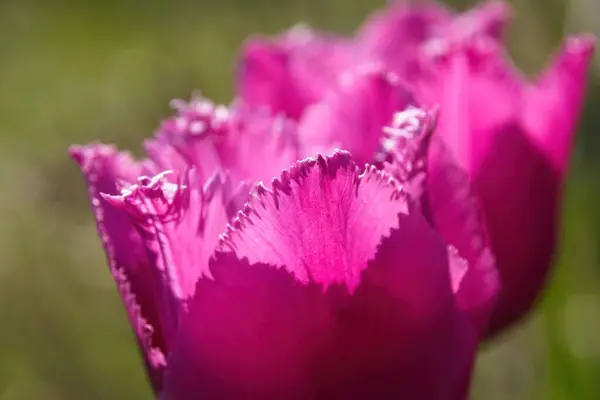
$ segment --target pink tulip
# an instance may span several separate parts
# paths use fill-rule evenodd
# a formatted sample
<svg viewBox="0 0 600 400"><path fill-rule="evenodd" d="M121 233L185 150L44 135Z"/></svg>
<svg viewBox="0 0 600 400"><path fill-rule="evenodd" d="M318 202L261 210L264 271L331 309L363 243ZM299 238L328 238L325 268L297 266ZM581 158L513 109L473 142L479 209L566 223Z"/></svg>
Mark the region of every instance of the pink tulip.
<svg viewBox="0 0 600 400"><path fill-rule="evenodd" d="M282 170L282 154L305 151L292 129L282 136L281 124L264 120L264 115L241 107L226 113L196 100L178 106L178 116L165 122L147 146L149 158L138 162L108 146L98 144L70 149L87 180L92 205L109 264L137 336L155 391L162 399L225 398L295 399L354 398L466 399L480 328L485 325L497 290L496 273L477 208L466 181L442 144L430 135L435 120L427 112L414 107L393 116L391 127L378 135L382 145L378 166L359 167L348 152L340 150L295 162ZM233 220L231 208L249 195L241 179L258 180L272 169L280 170L269 185L258 184ZM412 99L406 88L367 76L367 81L381 85L373 99L383 93L401 99ZM227 145L238 140L242 149Z"/></svg>

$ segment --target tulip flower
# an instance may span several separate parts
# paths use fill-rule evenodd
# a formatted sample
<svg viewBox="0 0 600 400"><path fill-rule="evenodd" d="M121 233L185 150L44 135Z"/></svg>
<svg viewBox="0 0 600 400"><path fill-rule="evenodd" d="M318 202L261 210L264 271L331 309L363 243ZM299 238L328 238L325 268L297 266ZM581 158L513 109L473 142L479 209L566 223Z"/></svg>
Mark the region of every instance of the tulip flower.
<svg viewBox="0 0 600 400"><path fill-rule="evenodd" d="M291 162L287 168L281 168L282 155L306 152L294 129L282 135L281 124L264 120L264 114L240 107L224 112L199 100L177 105L179 115L165 122L147 146L148 158L139 162L107 145L74 146L70 151L86 178L99 233L156 392L161 399L221 398L359 398L466 399L481 327L486 324L497 289L497 276L475 200L452 157L432 132L436 121L427 111L409 106L414 100L402 85L385 89L386 80L379 80L382 89L402 112L391 114L391 127L378 135L382 145L376 165L359 166L348 151L339 150ZM263 180L272 169L280 170L269 184L258 183L248 194L243 180ZM234 217L232 211L241 199L250 199ZM228 144L239 140L241 148Z"/></svg>
<svg viewBox="0 0 600 400"><path fill-rule="evenodd" d="M265 106L273 111L286 113L287 104L303 104L302 111L290 114L299 121L300 139L308 149L335 147L347 148L361 161L369 160L378 142L379 128L389 123L394 105L371 100L377 83L350 84L344 89L340 83L349 73L376 64L397 80L410 84L419 103L439 110L438 137L473 186L474 195L480 205L502 281L502 291L486 333L491 336L509 327L526 315L544 288L556 249L563 188L586 85L586 77L594 47L594 39L584 35L568 37L550 65L536 78L529 80L512 65L502 46L502 35L512 13L508 4L500 1L485 2L460 15L434 3L424 2L397 1L368 19L352 38L324 36L313 30L301 51L283 46L281 40L250 39L242 51L239 93L256 107ZM306 56L313 43L324 43L334 47L341 56L312 59ZM291 62L284 64L266 63L270 49L275 49ZM320 81L319 92L312 91L314 102L296 99L308 99L302 92L309 86L308 80ZM295 64L313 63L313 73L310 77L296 73ZM286 94L279 102L272 101L279 92ZM332 114L338 115L336 122L331 124ZM256 48L263 49L259 57Z"/></svg>

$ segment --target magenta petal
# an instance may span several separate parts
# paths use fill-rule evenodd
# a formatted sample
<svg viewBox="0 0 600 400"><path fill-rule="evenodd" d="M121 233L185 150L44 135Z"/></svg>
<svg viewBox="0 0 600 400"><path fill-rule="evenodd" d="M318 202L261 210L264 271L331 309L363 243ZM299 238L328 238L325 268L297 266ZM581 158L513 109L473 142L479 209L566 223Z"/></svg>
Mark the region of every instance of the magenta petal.
<svg viewBox="0 0 600 400"><path fill-rule="evenodd" d="M430 56L440 52L445 52L466 41L482 37L489 41L497 41L501 39L511 15L510 5L502 1L487 1L462 14L456 14L434 2L394 1L386 9L376 13L366 21L358 33L356 42L364 57L383 61L389 69L403 78L416 84L431 72L424 61Z"/></svg>
<svg viewBox="0 0 600 400"><path fill-rule="evenodd" d="M502 0L489 0L481 2L471 9L455 19L453 29L458 31L464 37L472 35L484 35L490 38L500 41L502 40L508 24L512 17L512 10L510 4Z"/></svg>
<svg viewBox="0 0 600 400"><path fill-rule="evenodd" d="M433 37L442 34L444 28L451 23L452 14L445 8L433 2L420 3L412 1L392 1L390 6L384 10L374 13L363 25L357 34L357 46L371 58L383 61L389 69L404 78L409 80L420 72L418 62L421 46Z"/></svg>
<svg viewBox="0 0 600 400"><path fill-rule="evenodd" d="M419 109L409 109L395 115L393 124L385 130L388 136L386 143L387 157L384 168L396 177L407 189L423 213L448 243L457 249L450 252L450 272L460 306L467 312L478 326L481 333L485 333L487 323L497 295L499 283L494 259L490 251L479 205L472 191L467 173L456 164L446 146L436 134L431 135L431 130L435 128L435 115Z"/></svg>
<svg viewBox="0 0 600 400"><path fill-rule="evenodd" d="M557 242L557 225L559 216L561 191L561 178L545 157L527 138L523 131L513 124L499 128L501 133L495 135L491 152L486 157L486 161L473 178L474 186L484 212L493 252L496 257L502 288L489 327L489 335L494 334L507 327L525 315L537 298L546 281Z"/></svg>
<svg viewBox="0 0 600 400"><path fill-rule="evenodd" d="M182 316L186 310L186 302L193 296L196 282L198 278L208 273L208 260L217 246L219 233L224 229L228 221L223 197L216 179L209 180L203 189L200 185L200 180L193 170L186 175L184 182L177 184L167 182L163 173L150 178L143 176L138 179L138 183L123 190L120 196L104 196L114 207L128 213L139 232L152 266L149 276L153 281L161 300L158 309L168 349L172 345Z"/></svg>
<svg viewBox="0 0 600 400"><path fill-rule="evenodd" d="M293 96L293 79L289 70L289 57L286 51L278 46L263 39L252 39L244 44L238 74L238 93L245 102L256 107L265 107L274 113L281 112L294 118L299 117L304 106L302 99Z"/></svg>
<svg viewBox="0 0 600 400"><path fill-rule="evenodd" d="M459 163L470 174L480 168L485 161L496 135L507 124L513 123L520 110L520 102L525 82L503 59L504 55L498 49L486 50L479 48L469 48L467 42L464 48L457 49L448 55L447 59L438 64L436 93L429 99L429 103L440 104L440 115L437 131ZM491 98L490 93L494 94Z"/></svg>
<svg viewBox="0 0 600 400"><path fill-rule="evenodd" d="M141 239L127 215L111 207L101 198L100 193L119 193L118 182L133 182L140 173L142 167L138 164L126 153L119 153L114 147L100 144L94 144L87 146L72 146L69 151L72 157L79 165L86 179L90 198L97 224L98 232L102 240L111 271L129 316L130 322L137 337L155 390L160 390L162 383L162 371L165 365L165 343L161 325L158 317L154 289L149 276L150 263L145 253Z"/></svg>
<svg viewBox="0 0 600 400"><path fill-rule="evenodd" d="M209 197L212 197L216 192L220 192L227 215L228 220L232 220L248 200L250 192L254 185L248 181L239 181L232 179L230 173L226 172L221 172L219 173L215 173L208 182L203 185L214 194Z"/></svg>
<svg viewBox="0 0 600 400"><path fill-rule="evenodd" d="M194 167L202 180L206 180L220 165L220 159L215 144L219 137L225 134L229 118L229 110L223 106L216 106L209 100L197 96L188 103L179 100L172 103L177 112L176 116L163 121L154 138L145 141L145 149L149 156L157 165L161 171L167 170L182 171L189 167Z"/></svg>
<svg viewBox="0 0 600 400"><path fill-rule="evenodd" d="M229 131L221 142L219 147L223 166L230 171L235 180L240 181L248 180L257 181L266 180L277 174L283 169L287 168L297 161L299 157L299 148L296 123L282 115L273 116L267 112L253 109L240 101L233 109Z"/></svg>
<svg viewBox="0 0 600 400"><path fill-rule="evenodd" d="M449 275L447 251L441 239L420 215L409 210L407 201L392 178L370 166L361 176L347 153L339 152L331 156L301 161L272 183L273 192L259 186L250 205L223 237L223 249L211 263L212 279L200 278L175 351L171 355L163 399L188 399L200 395L210 398L304 399L309 398L403 398L440 399L462 390L472 364L477 340L475 329L456 306Z"/></svg>
<svg viewBox="0 0 600 400"><path fill-rule="evenodd" d="M438 129L439 134L448 145L456 156L463 167L469 170L474 162L472 158L476 156L473 147L473 140L470 129L469 100L471 85L468 62L465 56L461 55L456 55L449 61L448 72L444 76L440 99L441 107Z"/></svg>
<svg viewBox="0 0 600 400"><path fill-rule="evenodd" d="M383 135L383 128L391 123L395 113L417 103L411 92L392 75L378 64L369 64L360 66L341 75L335 88L328 92L322 101L310 107L299 125L299 136L307 151L311 153L315 149L327 149L338 147L350 151L355 159L361 164L370 162L375 154L379 152Z"/></svg>
<svg viewBox="0 0 600 400"><path fill-rule="evenodd" d="M568 38L554 61L536 82L526 91L524 111L522 122L529 137L539 147L559 173L564 174L568 166L578 122L584 99L587 80L587 75L594 51L595 41L594 37L581 35Z"/></svg>
<svg viewBox="0 0 600 400"><path fill-rule="evenodd" d="M490 324L490 333L497 332L520 318L531 306L545 282L556 245L557 222L561 198L562 182L570 153L572 140L584 90L586 68L592 48L591 42L584 38L568 40L565 51L536 85L530 85L513 69L499 49L488 49L466 46L453 51L439 66L441 89L438 93L441 111L438 132L471 179L483 210L502 283L502 290Z"/></svg>
<svg viewBox="0 0 600 400"><path fill-rule="evenodd" d="M253 108L267 107L273 114L281 113L292 119L299 119L308 105L319 100L330 85L335 82L335 76L349 65L353 55L351 43L344 38L323 34L303 25L297 25L274 40L263 38L254 38L247 41L242 50L238 76L238 92L243 101Z"/></svg>
<svg viewBox="0 0 600 400"><path fill-rule="evenodd" d="M425 195L424 199L433 223L445 240L457 249L458 253L467 263L466 271L457 272L463 276L458 287L457 296L460 306L467 311L477 325L482 335L486 332L488 320L495 305L495 301L500 288L499 278L494 257L491 251L484 225L482 212L470 184L468 174L457 165L443 143L435 135L430 141ZM459 269L464 268L457 259L450 266Z"/></svg>
<svg viewBox="0 0 600 400"><path fill-rule="evenodd" d="M264 109L256 109L239 100L230 107L216 106L210 101L200 97L196 97L188 103L181 101L173 102L178 115L163 122L153 139L146 141L145 148L150 157L160 169L153 174L166 170L171 170L181 172L193 166L202 181L207 181L215 170L225 170L236 185L245 180L256 181L267 179L295 162L298 158L298 142L295 122L280 115L274 116Z"/></svg>
<svg viewBox="0 0 600 400"><path fill-rule="evenodd" d="M387 182L370 170L363 178L359 178L357 168L346 152L336 152L332 157L312 159L297 164L290 170L283 173L281 180L272 181L273 193L260 185L252 200L253 208L234 222L234 228L226 234L224 245L234 250L238 256L248 257L250 264L259 262L285 267L300 282L316 281L326 287L332 284L346 284L351 291L360 283L360 273L367 265L367 261L374 257L377 245L390 229L389 220L378 217L378 213L389 212L393 216L406 210L406 203L402 201L389 202L389 197L400 196L392 181ZM366 202L376 204L380 200L389 207L370 207ZM371 190L370 196L363 196L360 190ZM319 207L320 203L332 205L324 210ZM340 223L346 226L344 230L337 230ZM366 232L364 224L369 224L370 228ZM270 247L259 246L268 242ZM375 191L372 186L380 188ZM317 192L313 188L321 188Z"/></svg>
<svg viewBox="0 0 600 400"><path fill-rule="evenodd" d="M496 333L512 324L525 315L537 298L546 281L556 249L564 178L569 160L579 112L582 106L587 70L593 48L593 42L588 37L575 37L569 39L554 63L535 84L526 87L521 98L521 108L512 120L496 127L487 134L493 141L482 165L473 173L476 189L485 213L486 221L502 282L502 290L490 326L490 334Z"/></svg>

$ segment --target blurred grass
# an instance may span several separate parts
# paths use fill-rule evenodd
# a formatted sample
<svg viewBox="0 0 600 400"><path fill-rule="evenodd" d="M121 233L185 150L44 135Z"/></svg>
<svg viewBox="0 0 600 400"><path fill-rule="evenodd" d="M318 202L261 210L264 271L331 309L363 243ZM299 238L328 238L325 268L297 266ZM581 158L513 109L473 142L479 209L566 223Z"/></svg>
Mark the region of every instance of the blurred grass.
<svg viewBox="0 0 600 400"><path fill-rule="evenodd" d="M60 0L49 3L31 0L1 2L0 7L0 175L3 184L0 201L0 399L122 399L151 398L127 322L100 249L81 176L66 154L66 146L98 139L140 152L140 140L154 130L160 119L169 115L168 102L173 97L186 98L196 89L220 102L230 101L236 52L244 38L254 32L274 33L302 20L323 28L349 32L374 8L384 3L372 0L289 0L153 1L103 2ZM565 206L563 241L554 278L541 305L527 322L486 348L480 359L473 391L473 399L599 399L600 391L600 323L599 252L597 242L600 221L596 206L600 198L596 159L600 142L594 135L600 127L600 118L593 110L600 106L599 81L593 80ZM510 49L518 64L528 72L538 71L565 31L578 29L577 19L566 18L571 7L562 0L515 0L516 20L510 34ZM577 0L577 7L585 7L585 0ZM459 1L462 7L473 2Z"/></svg>

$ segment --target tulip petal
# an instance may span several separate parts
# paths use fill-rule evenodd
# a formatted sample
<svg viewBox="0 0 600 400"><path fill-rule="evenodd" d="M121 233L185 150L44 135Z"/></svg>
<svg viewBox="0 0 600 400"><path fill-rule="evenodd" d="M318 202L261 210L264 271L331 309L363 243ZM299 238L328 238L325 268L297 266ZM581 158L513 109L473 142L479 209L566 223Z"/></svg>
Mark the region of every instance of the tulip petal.
<svg viewBox="0 0 600 400"><path fill-rule="evenodd" d="M450 273L460 306L469 314L482 333L486 330L487 323L497 295L499 285L495 262L490 250L479 205L471 187L468 175L454 160L446 146L433 131L435 127L435 113L431 114L419 109L410 109L396 114L392 126L384 130L388 135L387 157L384 168L406 186L411 196L430 223L455 250L450 252Z"/></svg>
<svg viewBox="0 0 600 400"><path fill-rule="evenodd" d="M102 240L111 272L117 285L119 293L123 301L143 355L155 390L160 390L162 383L162 371L165 366L165 341L158 315L154 290L148 275L150 263L143 248L141 239L127 215L111 207L101 198L100 193L115 193L119 192L118 182L133 182L141 172L142 166L136 163L129 154L118 152L114 147L100 144L94 144L86 146L72 146L69 151L71 156L80 167L86 179L90 198L97 225L99 235Z"/></svg>
<svg viewBox="0 0 600 400"><path fill-rule="evenodd" d="M565 174L568 166L578 122L584 99L588 72L594 51L595 39L590 36L582 35L568 38L554 61L525 93L524 107L522 122L525 130L531 139L548 158L550 162L560 174Z"/></svg>
<svg viewBox="0 0 600 400"><path fill-rule="evenodd" d="M238 86L241 97L249 104L267 108L274 113L281 112L296 118L300 115L303 107L299 99L290 94L291 93L283 88L290 88L293 82L288 67L288 56L285 50L273 43L259 39L251 39L244 44L238 70Z"/></svg>
<svg viewBox="0 0 600 400"><path fill-rule="evenodd" d="M420 73L418 58L421 46L433 36L441 33L441 28L449 24L452 16L449 10L440 5L433 2L420 3L412 1L393 1L389 7L373 14L361 27L356 36L357 46L368 54L370 58L383 61L389 69L406 79L410 80Z"/></svg>
<svg viewBox="0 0 600 400"><path fill-rule="evenodd" d="M189 167L194 167L202 180L208 179L211 175L221 164L215 143L219 137L225 134L229 116L229 110L223 106L216 106L210 101L199 96L195 96L189 103L181 101L173 101L172 106L176 109L177 115L164 121L155 133L155 137L145 141L145 150L153 161L157 164L161 171L167 170L182 171Z"/></svg>
<svg viewBox="0 0 600 400"><path fill-rule="evenodd" d="M502 284L502 288L490 322L488 335L494 334L507 327L525 315L544 286L556 246L560 198L560 178L548 161L528 139L523 131L515 124L499 127L499 134L495 134L491 152L486 157L486 161L473 178L474 187L483 210L492 248L495 255Z"/></svg>
<svg viewBox="0 0 600 400"><path fill-rule="evenodd" d="M306 106L320 99L325 91L334 81L334 77L348 64L352 56L350 42L343 38L317 32L305 25L298 25L274 40L262 38L250 38L243 47L238 72L238 86L241 98L253 108L266 107L273 114L282 113L288 117L296 120L300 118Z"/></svg>
<svg viewBox="0 0 600 400"><path fill-rule="evenodd" d="M444 239L457 249L458 254L466 260L468 267L461 281L457 293L459 304L470 315L482 334L484 334L500 288L499 278L494 257L490 248L481 210L470 183L467 173L457 165L444 143L434 136L430 141L426 185L424 200L432 222Z"/></svg>
<svg viewBox="0 0 600 400"><path fill-rule="evenodd" d="M533 304L545 282L556 244L557 221L561 198L560 191L572 144L572 137L581 104L586 70L593 44L585 38L571 38L555 63L534 85L529 84L509 63L499 48L478 46L476 42L465 42L463 47L454 50L439 65L442 85L440 122L438 133L470 177L483 211L502 284L502 289L493 313L488 334L496 333L519 319Z"/></svg>
<svg viewBox="0 0 600 400"><path fill-rule="evenodd" d="M296 123L282 115L273 116L260 110L254 110L240 101L232 112L232 119L229 131L221 145L222 160L223 166L231 171L232 175L240 181L244 180L259 181L269 179L284 169L289 167L299 159L299 147Z"/></svg>
<svg viewBox="0 0 600 400"><path fill-rule="evenodd" d="M512 18L512 8L508 2L501 0L487 0L479 3L466 12L458 16L453 22L454 26L453 29L459 33L462 37L466 37L474 35L483 35L500 42L503 38L508 24Z"/></svg>
<svg viewBox="0 0 600 400"><path fill-rule="evenodd" d="M506 63L503 54L489 42L481 43L474 39L453 50L444 58L438 59L434 93L427 99L427 103L440 104L440 114L437 132L447 145L461 167L471 174L481 167L491 149L495 134L499 133L503 126L513 122L521 107L520 102L525 81L512 67ZM490 98L490 93L495 94Z"/></svg>
<svg viewBox="0 0 600 400"><path fill-rule="evenodd" d="M273 195L265 188L260 185L253 200L256 210L247 215L242 214L234 224L234 228L226 236L225 245L233 246L237 254L248 255L250 263L261 262L276 266L284 266L301 282L316 281L326 286L330 284L347 284L351 291L359 284L361 270L366 268L366 262L374 256L378 243L390 228L389 221L374 217L381 213L388 212L394 215L407 210L404 201L388 202L390 197L397 196L393 181L387 182L381 178L376 179L370 170L360 181L355 166L347 152L337 152L329 158L321 157L297 164L279 180L273 180L272 185L274 190ZM371 197L363 197L361 192L355 191L372 189L372 185L388 185L387 190L372 191ZM370 203L379 201L390 206L370 210ZM331 204L330 209L323 210L315 205L321 202ZM372 224L368 232L362 231L367 220ZM247 233L243 226L252 224L252 234ZM346 228L338 231L330 229L341 224ZM257 243L270 243L269 248L259 247ZM310 188L318 187L320 181L321 191L311 191ZM255 213L260 215L259 219L254 218ZM357 214L362 216L361 220L356 219ZM374 183L368 181L372 178Z"/></svg>
<svg viewBox="0 0 600 400"><path fill-rule="evenodd" d="M388 8L376 13L363 24L357 36L357 46L367 53L368 58L383 61L390 70L407 80L414 82L424 78L431 72L423 61L423 57L451 49L455 44L470 40L476 37L484 37L493 41L501 40L512 13L510 5L503 1L487 1L462 14L457 14L434 2L394 1Z"/></svg>
<svg viewBox="0 0 600 400"><path fill-rule="evenodd" d="M347 152L336 152L333 156L312 158L300 162L272 183L272 192L259 185L249 205L223 236L222 249L211 262L212 279L200 278L186 319L181 327L178 348L171 354L163 399L189 398L199 394L211 398L369 398L398 397L435 399L462 389L473 360L476 343L476 330L456 306L449 276L448 253L441 239L418 212L413 213L398 186L387 174L368 166L361 176Z"/></svg>
<svg viewBox="0 0 600 400"><path fill-rule="evenodd" d="M409 90L378 64L367 64L342 74L336 87L327 93L322 101L308 108L299 126L299 136L304 146L311 152L314 148L327 149L337 143L341 143L344 149L349 151L360 164L369 163L380 149L383 127L390 124L395 113L415 104L416 101Z"/></svg>
<svg viewBox="0 0 600 400"><path fill-rule="evenodd" d="M202 188L198 177L193 169L187 175L185 181L175 184L168 182L164 177L167 172L151 177L142 176L138 179L138 183L123 190L121 195L103 196L110 204L128 214L140 234L153 269L148 274L153 280L161 299L159 312L168 348L172 345L182 316L186 310L186 302L193 296L196 282L199 277L208 274L208 260L218 244L218 235L227 224L228 219L220 185L216 177L209 180Z"/></svg>
<svg viewBox="0 0 600 400"><path fill-rule="evenodd" d="M298 147L296 123L282 116L273 116L264 110L254 109L242 101L238 101L228 108L224 106L215 106L212 102L197 96L191 102L175 101L174 106L177 110L177 116L166 120L151 140L146 141L145 148L152 159L161 169L154 174L164 170L182 171L192 166L200 176L201 181L207 181L213 172L220 169L227 170L230 179L237 185L244 180L259 181L270 177L293 164L298 158Z"/></svg>

